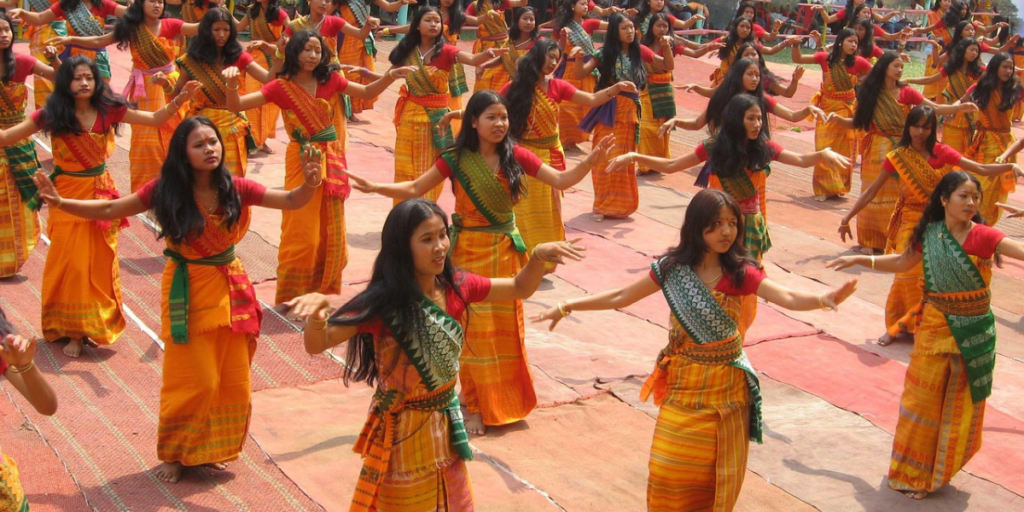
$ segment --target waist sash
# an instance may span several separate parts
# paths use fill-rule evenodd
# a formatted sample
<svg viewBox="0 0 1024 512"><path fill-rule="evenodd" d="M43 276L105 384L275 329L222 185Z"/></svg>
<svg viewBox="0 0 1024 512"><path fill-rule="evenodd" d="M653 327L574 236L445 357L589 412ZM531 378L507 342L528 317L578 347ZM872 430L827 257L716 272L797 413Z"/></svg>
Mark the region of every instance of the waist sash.
<svg viewBox="0 0 1024 512"><path fill-rule="evenodd" d="M143 70L136 67L132 68L130 77L122 93L123 96L136 99L147 97L146 88L145 77L153 75L158 72L170 73L174 71L175 66L172 61L167 64L160 67Z"/></svg>
<svg viewBox="0 0 1024 512"><path fill-rule="evenodd" d="M638 114L638 118L641 111L641 107L638 94L630 93L619 93L618 95L602 105L591 109L581 121L577 127L584 132L591 132L598 123L602 124L609 127L614 127L617 122L624 122L626 121L617 119L617 106L619 98L623 97L634 102L636 106ZM634 131L635 144L639 144L639 123L636 123Z"/></svg>
<svg viewBox="0 0 1024 512"><path fill-rule="evenodd" d="M198 259L188 259L179 253L170 249L165 249L162 253L177 264L173 276L169 296L169 304L171 328L171 335L175 344L188 344L188 325L187 321L189 305L190 281L188 269L188 265L223 266L232 263L236 258L234 244L220 254Z"/></svg>
<svg viewBox="0 0 1024 512"><path fill-rule="evenodd" d="M488 221L490 225L468 227L464 226L461 215L452 213L452 224L450 228L451 250L456 249L459 233L463 230L506 235L510 238L516 251L520 253L526 253L526 246L521 237L515 222L514 206L510 194L502 185L499 180L479 154L471 151L464 151L458 160L452 151L441 154L453 175L477 209Z"/></svg>
<svg viewBox="0 0 1024 512"><path fill-rule="evenodd" d="M431 129L432 143L436 149L442 150L453 144L454 138L450 124L441 133L435 128L449 110L448 105L450 95L443 93L418 96L410 93L407 86L403 85L400 90L400 95L396 105L395 126L401 123L406 102L411 102L424 108L430 122L435 127Z"/></svg>
<svg viewBox="0 0 1024 512"><path fill-rule="evenodd" d="M59 176L66 176L74 178L93 178L101 176L106 172L106 162L99 165L82 171L74 172L69 172L64 170L58 166L55 166L53 171L49 175L50 180L56 187L56 181ZM29 203L30 208L37 210L41 207L42 201L37 194Z"/></svg>

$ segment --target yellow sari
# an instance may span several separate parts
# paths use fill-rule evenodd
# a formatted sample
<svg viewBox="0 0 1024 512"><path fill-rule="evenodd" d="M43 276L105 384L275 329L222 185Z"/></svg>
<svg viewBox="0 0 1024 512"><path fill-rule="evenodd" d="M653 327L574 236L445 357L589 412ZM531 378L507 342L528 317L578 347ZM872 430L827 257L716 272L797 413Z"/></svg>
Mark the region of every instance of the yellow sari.
<svg viewBox="0 0 1024 512"><path fill-rule="evenodd" d="M583 59L595 52L592 37L574 20L569 23L570 34L564 50L565 57L560 68L563 74L561 77L579 90L590 93L595 91L597 81L596 72L587 75L581 79L575 79L575 63L577 59ZM563 146L570 146L589 141L591 134L580 129L579 124L590 111L589 107L573 103L569 103L561 107L559 114L559 132L560 140ZM567 57L577 45L583 49L582 55L578 57Z"/></svg>
<svg viewBox="0 0 1024 512"><path fill-rule="evenodd" d="M32 56L45 63L47 59L43 51L46 47L46 42L56 37L68 35L66 21L59 20L39 26L26 24L24 38L29 40L29 46ZM33 80L34 105L36 109L42 109L53 88L53 82L35 74ZM30 0L26 3L33 12L41 12L48 9L51 4L57 3L57 0ZM64 52L63 46L58 46L58 52Z"/></svg>
<svg viewBox="0 0 1024 512"><path fill-rule="evenodd" d="M377 51L372 35L365 40L341 34L341 46L338 52L339 63L365 68L371 71L375 71L375 62L374 57ZM370 14L370 9L365 0L348 0L347 4L340 5L340 15L347 22L355 27L362 28ZM359 113L365 110L372 110L375 99L361 99L351 98L351 113ZM357 71L345 74L349 81L365 85L373 82L373 79Z"/></svg>
<svg viewBox="0 0 1024 512"><path fill-rule="evenodd" d="M12 276L18 272L38 242L40 231L38 215L28 205L36 190L31 177L40 167L35 150L35 144L30 137L8 145L0 150L0 278ZM28 90L25 82L12 82L0 84L0 128L7 129L24 121L28 100Z"/></svg>
<svg viewBox="0 0 1024 512"><path fill-rule="evenodd" d="M637 149L639 153L646 155L665 158L670 158L669 145L670 132L666 132L663 136L658 136L661 125L669 119L676 116L675 97L672 85L672 72L659 72L653 68L653 64L647 62L647 87L640 94L641 109L640 130L640 137ZM640 167L640 173L648 170Z"/></svg>
<svg viewBox="0 0 1024 512"><path fill-rule="evenodd" d="M844 64L840 62L823 70L821 89L811 99L810 103L822 109L826 114L835 113L843 117L853 117L856 109L856 94L854 87L858 81L858 77L848 72ZM813 195L818 196L844 195L850 191L852 169L837 170L826 164L820 163L814 167L812 179ZM820 151L829 147L838 153L848 157L852 157L851 136L849 131L841 127L837 121L824 122L816 119L815 128L815 150Z"/></svg>
<svg viewBox="0 0 1024 512"><path fill-rule="evenodd" d="M186 55L180 58L176 62L181 71L191 79L201 82L202 86L190 103L188 116L202 115L210 119L217 127L223 141L224 149L224 164L234 176L244 176L247 170L249 125L245 115L228 111L226 107L227 87L222 74L224 67L197 61Z"/></svg>
<svg viewBox="0 0 1024 512"><path fill-rule="evenodd" d="M983 164L994 163L996 159L1014 140L1011 130L1011 121L1012 109L1005 111L998 109L1003 97L999 90L993 90L986 108L976 113L977 119L974 135L974 139L965 156L970 159ZM988 226L994 226L1000 219L1002 212L996 203L1005 202L1008 194L1015 190L1015 177L1011 172L993 177L974 175L982 185L982 203L979 211Z"/></svg>
<svg viewBox="0 0 1024 512"><path fill-rule="evenodd" d="M262 147L268 139L274 138L276 132L277 122L280 116L280 108L271 102L260 107L246 111L246 116L250 122L250 129L256 147ZM260 15L255 18L250 18L250 25L251 37L253 41L264 41L276 44L280 38L283 30L283 24L273 25L267 22L265 10L261 9ZM261 49L253 52L254 61L262 67L269 70L272 66L272 55L268 52ZM256 92L264 85L259 81L246 73L245 88L246 92ZM284 11L280 10L279 17L284 16Z"/></svg>
<svg viewBox="0 0 1024 512"><path fill-rule="evenodd" d="M524 175L528 193L514 207L516 224L529 252L540 243L565 240L565 231L561 216L561 192L533 177ZM559 139L558 122L560 104L549 97L547 93L538 86L534 88L532 107L527 122L527 129L519 144L537 155L545 163L563 172L566 168L564 153Z"/></svg>
<svg viewBox="0 0 1024 512"><path fill-rule="evenodd" d="M941 93L946 87L948 82L948 78L943 78L934 83L925 85L923 93L926 99L937 100ZM947 47L952 41L953 36L949 28L942 24L934 30L931 34L940 41L943 47ZM937 50L933 49L927 56L925 64L925 75L930 75L939 71L938 67L935 63L935 57ZM935 10L927 14L928 21L928 25L933 25L939 22L943 15Z"/></svg>
<svg viewBox="0 0 1024 512"><path fill-rule="evenodd" d="M861 194L877 179L882 170L882 165L901 135L911 106L899 103L898 98L888 91L882 91L874 111L871 125L864 139L861 169ZM900 192L898 179L888 179L871 202L858 213L856 227L858 244L865 248L884 250L888 239L888 227Z"/></svg>
<svg viewBox="0 0 1024 512"><path fill-rule="evenodd" d="M942 142L956 150L962 154L966 153L972 142L976 113L957 113L951 116L946 116L942 124ZM958 70L948 77L948 84L939 97L940 102L946 104L952 104L957 102L965 95L968 88L975 82L977 78L969 76L965 70Z"/></svg>

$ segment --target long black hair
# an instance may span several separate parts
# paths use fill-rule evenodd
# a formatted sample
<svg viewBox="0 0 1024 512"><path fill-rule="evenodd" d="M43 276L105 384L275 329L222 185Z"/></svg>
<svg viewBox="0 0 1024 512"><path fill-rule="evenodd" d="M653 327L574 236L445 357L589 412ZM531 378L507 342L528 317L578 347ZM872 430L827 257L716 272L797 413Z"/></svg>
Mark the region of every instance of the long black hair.
<svg viewBox="0 0 1024 512"><path fill-rule="evenodd" d="M616 84L618 80L615 72L619 58L622 53L622 41L619 35L620 24L632 21L621 13L614 13L609 18L605 42L600 51L600 63L598 68L600 75L596 90L601 90ZM646 88L646 67L640 56L641 52L639 39L635 37L626 51L626 55L630 62L631 76L625 78L635 84L638 91Z"/></svg>
<svg viewBox="0 0 1024 512"><path fill-rule="evenodd" d="M747 70L752 66L756 67L760 70L760 64L750 59L738 59L730 68L720 85L716 87L709 101L705 116L709 128L709 132L713 134L720 128L727 118L725 113L733 98L739 95L750 95L757 100L762 107L763 119L763 130L767 132L768 128L766 105L764 105L764 77L759 81L755 90L749 91L744 88L743 77Z"/></svg>
<svg viewBox="0 0 1024 512"><path fill-rule="evenodd" d="M960 22L965 19L969 19L970 15L969 9L966 17L960 15L965 6L965 4L959 0L953 0L950 7L942 18L944 25L947 29L955 29Z"/></svg>
<svg viewBox="0 0 1024 512"><path fill-rule="evenodd" d="M867 59L872 58L875 46L874 41L874 25L872 20L868 19L858 19L851 24L851 26L856 32L856 27L861 26L865 32L864 38L859 38L858 45L858 51L859 55Z"/></svg>
<svg viewBox="0 0 1024 512"><path fill-rule="evenodd" d="M507 98L510 130L508 134L517 140L521 139L527 128L527 123L532 107L535 87L541 77L548 53L555 51L562 52L556 40L543 38L538 40L530 50L520 59L508 90Z"/></svg>
<svg viewBox="0 0 1024 512"><path fill-rule="evenodd" d="M838 34L828 58L828 62L830 66L840 65L841 64L851 68L855 63L856 57L856 53L849 55L844 55L842 50L843 42L850 37L855 37L860 45L860 40L853 28L843 28Z"/></svg>
<svg viewBox="0 0 1024 512"><path fill-rule="evenodd" d="M93 74L94 84L94 91L90 101L91 106L97 110L99 123L104 126L106 116L114 109L129 106L128 100L114 93L102 76L95 62L83 55L76 55L63 62L56 72L53 91L47 99L44 109L46 132L52 136L71 134L78 135L89 130L93 127L83 127L75 115L75 100L71 89L76 69L80 66L88 66ZM116 135L120 134L121 123L112 123L111 127Z"/></svg>
<svg viewBox="0 0 1024 512"><path fill-rule="evenodd" d="M700 264L709 249L704 239L705 232L713 229L718 220L722 206L729 208L737 220L736 230L737 236L728 250L720 255L723 275L727 275L735 287L742 287L747 267L759 268L759 264L751 257L743 244L744 217L736 200L732 195L717 189L705 188L696 193L687 206L680 232L680 243L669 250L664 256L666 264L694 267Z"/></svg>
<svg viewBox="0 0 1024 512"><path fill-rule="evenodd" d="M131 40L145 20L144 7L144 0L139 0L130 4L122 17L118 18L114 28L113 35L114 39L117 43L117 48L123 50L128 49ZM164 8L159 16L160 20L167 17L166 7Z"/></svg>
<svg viewBox="0 0 1024 512"><path fill-rule="evenodd" d="M406 60L413 51L418 48L422 40L422 35L420 32L419 27L425 15L432 12L437 14L443 20L440 9L437 7L426 5L417 9L410 23L409 32L395 47L391 52L388 58L390 63L396 66L401 66L405 65ZM438 36L435 41L432 50L431 58L437 57L445 43L445 38L442 36Z"/></svg>
<svg viewBox="0 0 1024 512"><path fill-rule="evenodd" d="M556 19L555 28L558 30L568 26L574 19L574 5L582 0L561 0L556 15ZM552 38L556 38L560 35L556 32L552 34Z"/></svg>
<svg viewBox="0 0 1024 512"><path fill-rule="evenodd" d="M458 162L461 158L463 151L479 151L480 141L477 130L472 127L473 121L480 117L486 109L495 104L501 104L508 108L508 104L504 98L495 91L487 90L482 90L473 94L463 111L463 127L453 145L445 152L453 152ZM512 199L515 204L519 199L526 192L526 185L523 177L524 171L520 163L515 159L513 150L515 143L510 131L501 142L497 144L496 150L498 154L500 172L504 174L509 182ZM454 174L452 178L454 184Z"/></svg>
<svg viewBox="0 0 1024 512"><path fill-rule="evenodd" d="M211 173L211 184L218 190L218 200L223 212L222 226L229 231L238 221L241 214L241 200L235 189L232 175L224 164L223 141L215 124L203 115L185 118L174 132L169 144L167 157L162 166L160 177L153 190L151 207L160 226L159 238L166 238L176 245L201 235L206 227L204 218L194 197L195 173L188 158L188 136L200 126L210 127L221 143L220 165Z"/></svg>
<svg viewBox="0 0 1024 512"><path fill-rule="evenodd" d="M945 220L945 207L942 200L949 200L953 193L961 186L968 181L973 182L981 195L984 192L978 179L966 171L951 171L943 176L933 191L928 204L925 208L921 218L911 235L908 251L922 244L925 232L929 224ZM971 220L978 224L983 224L985 220L978 211ZM995 256L996 265L1001 265L1001 258L997 252Z"/></svg>
<svg viewBox="0 0 1024 512"><path fill-rule="evenodd" d="M320 42L322 52L320 63L311 72L318 84L324 84L328 82L332 74L341 70L340 65L331 62L331 56L321 36L310 29L303 29L293 34L285 48L285 60L277 76L291 78L298 74L302 68L299 60L299 56L311 38Z"/></svg>
<svg viewBox="0 0 1024 512"><path fill-rule="evenodd" d="M192 38L187 49L187 55L196 61L216 65L222 64L229 65L236 62L243 51L241 44L237 40L237 32L232 15L223 7L211 7L204 15L200 22L197 35ZM219 50L212 34L213 25L218 22L226 22L230 28L230 34L223 48ZM219 54L222 60L217 60Z"/></svg>
<svg viewBox="0 0 1024 512"><path fill-rule="evenodd" d="M744 17L737 17L729 24L728 33L724 40L725 46L719 50L719 58L726 61L732 53L733 49L745 43L751 43L755 42L753 27L753 21ZM738 33L738 26L743 23L747 23L751 27L748 36L744 39L740 39Z"/></svg>
<svg viewBox="0 0 1024 512"><path fill-rule="evenodd" d="M643 36L641 39L641 44L653 49L655 39L653 33L654 25L659 21L664 21L669 27L670 32L671 30L671 22L668 16L664 11L651 15L651 16L646 27L644 27ZM639 15L636 20L643 20ZM647 5L647 0L646 0L643 5Z"/></svg>
<svg viewBox="0 0 1024 512"><path fill-rule="evenodd" d="M855 23L859 18L860 13L865 9L872 9L866 2L854 8L853 8L852 12L848 10L846 12L846 27L853 27ZM873 20L873 16L866 19Z"/></svg>
<svg viewBox="0 0 1024 512"><path fill-rule="evenodd" d="M13 49L15 41L14 37L16 33L13 29L13 24L5 12L0 12L0 23L6 22L12 33L10 45L6 48L0 50L0 59L4 64L4 72L0 78L3 83L7 83L12 80L16 69L15 56Z"/></svg>
<svg viewBox="0 0 1024 512"><path fill-rule="evenodd" d="M637 7L637 13L633 18L634 22L638 24L643 22L643 21L648 15L652 14L651 9L651 0L640 0L640 1ZM668 13L668 2L666 1L662 8L662 10L655 14ZM640 30L638 26L638 33ZM648 27L644 27L645 30Z"/></svg>
<svg viewBox="0 0 1024 512"><path fill-rule="evenodd" d="M1007 60L1012 61L1012 56L1004 52L1000 52L990 59L988 66L978 81L971 98L981 111L986 109L993 91L1000 90L1001 94L1001 101L997 109L1003 112L1010 110L1021 99L1022 91L1022 83L1015 73L1011 73L1010 79L1005 83L1001 83L998 75L1000 66Z"/></svg>
<svg viewBox="0 0 1024 512"><path fill-rule="evenodd" d="M761 100L748 94L739 94L732 98L725 107L722 122L714 136L714 141L708 151L708 162L711 168L717 175L728 178L743 173L748 169L756 171L765 168L773 158L768 142L767 124L763 122L758 138L753 140L749 139L744 122L746 111L755 106L761 109L763 115L764 109Z"/></svg>
<svg viewBox="0 0 1024 512"><path fill-rule="evenodd" d="M371 279L366 289L336 311L328 321L333 325L361 325L376 319L391 319L385 323L398 343L404 345L407 335L423 324L422 299L425 294L416 278L411 242L416 229L425 221L434 217L441 218L447 231L448 215L435 203L427 199L417 198L404 201L390 210L381 232L381 248L374 263ZM352 337L348 344L344 383L365 381L371 386L391 372L397 361L388 362L390 368L381 373L377 365L373 336L367 332ZM456 280L456 273L450 257L446 256L442 273L435 276L442 285L451 289L461 301L465 303Z"/></svg>
<svg viewBox="0 0 1024 512"><path fill-rule="evenodd" d="M450 35L458 35L460 32L466 20L466 15L462 6L462 0L453 0L452 5L447 8L448 12L448 24L447 33ZM440 9L445 9L446 8L440 5ZM443 14L442 16L442 23L443 21Z"/></svg>
<svg viewBox="0 0 1024 512"><path fill-rule="evenodd" d="M533 40L537 40L539 33L539 27L540 23L537 22L536 10L532 7L527 6L515 9L513 16L513 21L508 30L510 44L514 45L522 34L521 30L519 27L519 22L522 16L529 12L534 14L535 22L533 30L529 33L529 38Z"/></svg>
<svg viewBox="0 0 1024 512"><path fill-rule="evenodd" d="M281 11L280 4L280 0L268 0L265 18L268 23L272 23L277 20ZM258 17L259 17L262 7L259 1L255 0L251 0L250 4L247 11L250 21Z"/></svg>
<svg viewBox="0 0 1024 512"><path fill-rule="evenodd" d="M853 120L854 127L863 130L870 128L875 111L880 96L885 93L885 84L887 71L891 63L901 59L900 55L894 51L888 50L879 58L866 78L857 86L857 105ZM905 82L898 82L898 86L905 86Z"/></svg>
<svg viewBox="0 0 1024 512"><path fill-rule="evenodd" d="M964 39L963 32L969 26L973 26L972 22L964 19L957 24L952 32L953 36L949 44L944 45L944 51L948 52L952 48L956 46L960 41ZM976 30L975 36L977 36L977 32Z"/></svg>
<svg viewBox="0 0 1024 512"><path fill-rule="evenodd" d="M735 14L733 19L743 16L744 11L751 8L754 12L754 17L756 17L757 10L756 6L754 2L746 1L741 1L738 6ZM753 20L753 17L749 19Z"/></svg>
<svg viewBox="0 0 1024 512"><path fill-rule="evenodd" d="M959 71L962 66L966 65L966 71L969 76L977 78L981 76L984 70L981 64L981 51L979 43L973 38L962 39L953 49L944 66L947 76L950 76ZM975 60L970 62L966 61L966 51L972 46L978 47L978 56Z"/></svg>
<svg viewBox="0 0 1024 512"><path fill-rule="evenodd" d="M898 147L910 147L912 143L910 132L910 128L918 126L923 120L927 121L925 125L931 129L931 133L926 140L925 147L929 154L934 155L934 147L937 142L937 133L938 125L937 116L933 108L927 105L918 105L913 107L907 117L902 136L896 145Z"/></svg>

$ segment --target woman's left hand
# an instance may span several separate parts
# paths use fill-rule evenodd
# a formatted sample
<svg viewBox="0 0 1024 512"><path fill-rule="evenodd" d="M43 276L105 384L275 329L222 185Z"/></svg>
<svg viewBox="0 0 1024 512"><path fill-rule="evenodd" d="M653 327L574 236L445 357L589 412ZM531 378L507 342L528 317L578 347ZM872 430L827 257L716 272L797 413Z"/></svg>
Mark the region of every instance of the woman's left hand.
<svg viewBox="0 0 1024 512"><path fill-rule="evenodd" d="M965 102L961 103L959 102L955 105L957 105L957 111L961 113L975 112L979 110L976 104L972 102Z"/></svg>
<svg viewBox="0 0 1024 512"><path fill-rule="evenodd" d="M580 261L586 256L582 253L587 249L582 246L576 245L582 239L578 238L569 241L561 242L549 242L540 244L535 247L532 253L532 257L544 262L549 263L564 264L566 258L576 261Z"/></svg>
<svg viewBox="0 0 1024 512"><path fill-rule="evenodd" d="M202 83L196 80L191 80L186 83L181 92L179 96L183 98L185 102L192 100L197 92L202 87ZM179 106L176 103L175 106Z"/></svg>
<svg viewBox="0 0 1024 512"><path fill-rule="evenodd" d="M838 153L827 147L824 151L823 158L829 165L838 170L851 168L851 161L846 157Z"/></svg>
<svg viewBox="0 0 1024 512"><path fill-rule="evenodd" d="M591 168L598 167L608 162L608 154L614 143L614 135L609 134L599 141L597 145L593 147L591 152L586 159L590 162Z"/></svg>
<svg viewBox="0 0 1024 512"><path fill-rule="evenodd" d="M405 67L390 68L386 74L393 80L404 79L411 73L418 69L414 66L403 66Z"/></svg>
<svg viewBox="0 0 1024 512"><path fill-rule="evenodd" d="M63 200L59 194L49 176L40 169L33 175L33 180L38 190L39 197L44 200L48 207L55 208L62 204Z"/></svg>
<svg viewBox="0 0 1024 512"><path fill-rule="evenodd" d="M1001 208L1009 213L1008 218L1019 218L1024 217L1024 209L1020 208L1004 203L995 203L995 205Z"/></svg>
<svg viewBox="0 0 1024 512"><path fill-rule="evenodd" d="M0 342L0 359L9 366L24 369L33 361L37 341L33 338L25 338L19 335L8 334Z"/></svg>
<svg viewBox="0 0 1024 512"><path fill-rule="evenodd" d="M831 268L836 271L847 269L860 264L860 260L863 256L854 255L849 256L842 256L830 261L826 262L825 267L827 268Z"/></svg>
<svg viewBox="0 0 1024 512"><path fill-rule="evenodd" d="M322 173L322 163L323 153L318 149L312 145L308 145L301 153L300 158L300 163L304 174L305 184L310 187L319 187L322 183L323 176Z"/></svg>
<svg viewBox="0 0 1024 512"><path fill-rule="evenodd" d="M331 308L328 300L326 296L318 293L312 293L297 297L284 304L289 307L288 316L299 320L312 319L316 321L324 321L328 318Z"/></svg>
<svg viewBox="0 0 1024 512"><path fill-rule="evenodd" d="M838 311L838 306L853 294L856 289L857 279L851 279L839 287L828 292L821 297L821 302L827 310Z"/></svg>
<svg viewBox="0 0 1024 512"><path fill-rule="evenodd" d="M632 81L621 81L615 84L615 86L618 90L619 93L627 93L634 94L638 93L636 86Z"/></svg>

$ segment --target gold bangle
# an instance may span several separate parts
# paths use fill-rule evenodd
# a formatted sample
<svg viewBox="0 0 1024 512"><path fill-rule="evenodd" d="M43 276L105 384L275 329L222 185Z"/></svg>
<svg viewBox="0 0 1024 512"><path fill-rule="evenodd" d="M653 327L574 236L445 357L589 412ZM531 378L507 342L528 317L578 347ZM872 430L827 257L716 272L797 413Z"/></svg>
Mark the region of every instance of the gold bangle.
<svg viewBox="0 0 1024 512"><path fill-rule="evenodd" d="M308 184L308 182L304 181L304 185L310 188L318 188L322 185L323 181L323 178L321 177L317 184L313 185Z"/></svg>
<svg viewBox="0 0 1024 512"><path fill-rule="evenodd" d="M382 34L384 36L389 36L390 34L390 29L389 27L385 27L384 29L383 27Z"/></svg>
<svg viewBox="0 0 1024 512"><path fill-rule="evenodd" d="M306 320L306 324L304 330L322 331L326 330L327 322L326 320L320 321L309 318Z"/></svg>
<svg viewBox="0 0 1024 512"><path fill-rule="evenodd" d="M240 86L241 85L236 82L236 86L233 88L227 87L228 90L235 91L239 90Z"/></svg>
<svg viewBox="0 0 1024 512"><path fill-rule="evenodd" d="M62 196L58 196L58 203L55 207L55 209L61 209L63 204L63 198Z"/></svg>
<svg viewBox="0 0 1024 512"><path fill-rule="evenodd" d="M567 306L567 301L561 301L557 303L557 308L562 318L570 316L572 312Z"/></svg>
<svg viewBox="0 0 1024 512"><path fill-rule="evenodd" d="M20 368L16 366L12 365L10 368L13 373L18 374L22 374L31 370L36 366L33 359L26 367Z"/></svg>
<svg viewBox="0 0 1024 512"><path fill-rule="evenodd" d="M824 293L818 296L819 304L819 308L825 310L823 309L827 309L823 301L825 293L824 295Z"/></svg>
<svg viewBox="0 0 1024 512"><path fill-rule="evenodd" d="M871 256L870 254L871 269L874 270L875 270L875 256L873 253Z"/></svg>

